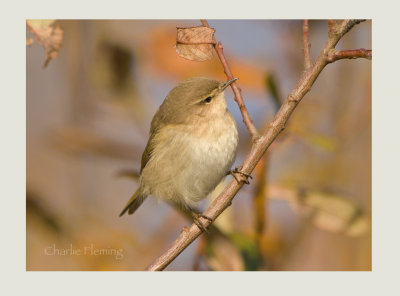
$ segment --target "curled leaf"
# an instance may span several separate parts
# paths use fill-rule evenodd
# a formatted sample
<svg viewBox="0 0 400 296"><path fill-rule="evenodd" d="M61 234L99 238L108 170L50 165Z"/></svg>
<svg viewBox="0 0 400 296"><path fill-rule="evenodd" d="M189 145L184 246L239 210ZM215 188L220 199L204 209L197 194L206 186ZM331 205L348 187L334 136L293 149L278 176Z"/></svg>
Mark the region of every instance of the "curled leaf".
<svg viewBox="0 0 400 296"><path fill-rule="evenodd" d="M44 67L46 67L51 60L58 57L59 51L62 45L63 39L63 31L59 25L55 24L55 20L27 20L26 23L30 31L35 35L38 42L44 47L45 51L45 58ZM32 43L34 40L27 40L27 45Z"/></svg>
<svg viewBox="0 0 400 296"><path fill-rule="evenodd" d="M203 26L197 26L199 27L183 28L177 28L177 32L176 51L178 55L186 59L196 61L203 61L211 59L213 57L214 51L213 46L216 42L214 37L215 29Z"/></svg>

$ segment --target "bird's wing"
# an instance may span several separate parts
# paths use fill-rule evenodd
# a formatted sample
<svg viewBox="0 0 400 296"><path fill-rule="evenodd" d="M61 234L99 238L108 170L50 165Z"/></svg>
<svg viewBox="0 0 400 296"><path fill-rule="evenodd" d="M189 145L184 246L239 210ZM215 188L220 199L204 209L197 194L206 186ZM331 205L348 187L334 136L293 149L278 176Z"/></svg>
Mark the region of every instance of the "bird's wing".
<svg viewBox="0 0 400 296"><path fill-rule="evenodd" d="M142 155L140 174L144 168L149 160L154 149L154 140L155 136L160 129L167 124L166 119L161 116L161 114L160 109L163 107L161 106L154 116L151 123L149 140L148 141L144 151Z"/></svg>
<svg viewBox="0 0 400 296"><path fill-rule="evenodd" d="M141 162L141 166L140 173L141 173L150 158L152 152L154 148L153 142L154 137L154 133L150 134L150 137L148 141L145 149L142 155Z"/></svg>
<svg viewBox="0 0 400 296"><path fill-rule="evenodd" d="M182 124L185 120L187 116L186 114L182 114L185 116L179 116L178 112L173 112L174 108L173 109L170 105L175 102L170 101L167 97L154 116L151 123L150 132L150 136L145 149L142 155L141 166L141 171L143 170L149 160L154 149L154 144L155 146L154 140L156 135L164 128L171 125L178 125Z"/></svg>

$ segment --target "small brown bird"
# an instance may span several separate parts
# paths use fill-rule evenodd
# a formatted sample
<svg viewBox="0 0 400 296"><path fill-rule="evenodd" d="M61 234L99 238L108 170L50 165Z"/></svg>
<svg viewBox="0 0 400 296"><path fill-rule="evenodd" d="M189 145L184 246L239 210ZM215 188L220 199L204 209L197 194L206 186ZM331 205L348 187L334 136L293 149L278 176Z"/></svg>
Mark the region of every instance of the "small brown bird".
<svg viewBox="0 0 400 296"><path fill-rule="evenodd" d="M173 202L188 208L191 212L195 223L202 229L202 225L198 219L198 215L205 216L194 212L192 208L195 204L207 196L229 172L235 159L238 143L238 133L236 123L227 108L224 92L237 78L225 82L221 82L207 78L197 77L181 82L171 90L152 119L150 131L150 137L142 156L139 183L139 187L125 206L120 215L121 216L127 211L132 215L149 195L154 195L160 199Z"/></svg>

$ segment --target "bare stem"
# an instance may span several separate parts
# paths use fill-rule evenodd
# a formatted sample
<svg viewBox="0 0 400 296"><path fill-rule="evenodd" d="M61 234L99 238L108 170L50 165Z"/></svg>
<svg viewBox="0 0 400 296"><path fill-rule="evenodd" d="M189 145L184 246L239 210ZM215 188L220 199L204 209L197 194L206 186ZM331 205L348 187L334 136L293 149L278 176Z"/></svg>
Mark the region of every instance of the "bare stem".
<svg viewBox="0 0 400 296"><path fill-rule="evenodd" d="M286 123L300 101L310 90L313 84L321 72L329 62L328 54L336 45L346 32L348 32L354 25L359 23L359 20L345 20L339 23L335 22L335 32L329 31L328 39L315 62L308 71L304 71L296 87L288 96L286 102L282 105L272 121L267 127L265 131L259 139L253 144L242 165L242 171L247 174L251 173L268 148L273 142L285 127ZM188 228L184 227L180 234L164 254L154 260L147 268L147 270L162 270L167 266L191 243L203 232L194 223ZM233 178L228 185L214 201L204 213L207 216L215 220L226 208L230 206L234 197L243 185L243 182L238 182ZM204 226L212 224L208 219L200 218Z"/></svg>
<svg viewBox="0 0 400 296"><path fill-rule="evenodd" d="M343 50L339 51L331 50L328 55L328 58L329 62L333 62L342 59L348 59L365 58L371 60L372 58L372 50L367 50L363 48L359 49L353 50Z"/></svg>
<svg viewBox="0 0 400 296"><path fill-rule="evenodd" d="M259 134L252 120L246 107L242 97L240 88L238 86L237 82L235 82L230 85L234 94L234 98L239 107L242 115L243 121L247 128L254 142L259 138ZM235 78L232 73L229 65L224 55L223 50L222 44L219 42L213 46L221 62L228 80ZM200 20L203 26L209 27L208 21L204 20Z"/></svg>

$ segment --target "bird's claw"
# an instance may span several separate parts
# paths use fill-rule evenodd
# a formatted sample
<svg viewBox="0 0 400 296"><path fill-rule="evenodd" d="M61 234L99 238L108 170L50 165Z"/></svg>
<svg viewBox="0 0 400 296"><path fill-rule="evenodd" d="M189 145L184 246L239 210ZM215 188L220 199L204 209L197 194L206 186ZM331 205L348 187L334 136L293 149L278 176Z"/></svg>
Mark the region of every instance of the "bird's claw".
<svg viewBox="0 0 400 296"><path fill-rule="evenodd" d="M193 222L204 232L208 233L208 227L204 225L200 219L201 218L203 218L208 220L211 222L213 222L213 219L201 213L196 212L192 210L191 213L193 218Z"/></svg>
<svg viewBox="0 0 400 296"><path fill-rule="evenodd" d="M250 184L249 180L247 179L251 178L250 179L254 178L249 174L246 173L241 170L243 168L239 167L236 167L236 168L228 172L227 175L231 174L235 179L238 183L243 182L246 184ZM237 175L238 175L242 176L241 180Z"/></svg>

